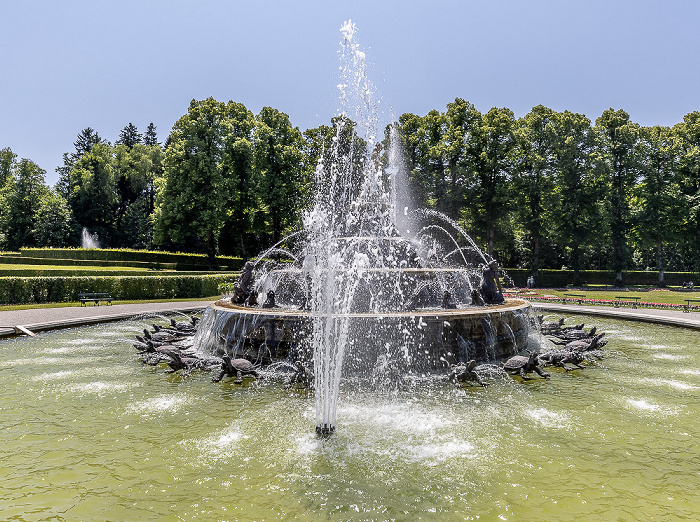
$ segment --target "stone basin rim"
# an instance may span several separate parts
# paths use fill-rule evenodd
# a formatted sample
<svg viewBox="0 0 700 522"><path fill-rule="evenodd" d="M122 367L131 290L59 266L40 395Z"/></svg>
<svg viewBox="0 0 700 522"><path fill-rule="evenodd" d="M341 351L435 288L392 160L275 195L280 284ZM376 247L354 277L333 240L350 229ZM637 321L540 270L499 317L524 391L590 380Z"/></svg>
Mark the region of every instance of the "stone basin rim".
<svg viewBox="0 0 700 522"><path fill-rule="evenodd" d="M495 313L509 312L525 310L532 306L527 300L510 298L506 300L505 304L471 308L434 310L421 310L401 312L365 313L332 314L339 317L377 319L399 317L412 318L410 317L436 318L459 317L472 316L476 317L489 315ZM312 313L308 311L276 309L251 308L233 304L223 299L209 305L211 309L233 312L250 315L267 316L282 318L312 318Z"/></svg>

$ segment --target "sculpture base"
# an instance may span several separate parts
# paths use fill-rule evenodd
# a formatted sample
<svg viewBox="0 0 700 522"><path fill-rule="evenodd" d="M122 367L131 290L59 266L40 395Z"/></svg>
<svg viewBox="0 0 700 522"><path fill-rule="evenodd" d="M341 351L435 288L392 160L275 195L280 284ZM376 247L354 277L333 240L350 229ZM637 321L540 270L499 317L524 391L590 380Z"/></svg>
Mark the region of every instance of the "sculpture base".
<svg viewBox="0 0 700 522"><path fill-rule="evenodd" d="M509 299L502 305L444 310L421 310L380 314L364 313L313 316L309 311L251 308L231 304L227 299L211 304L203 315L194 343L200 351L220 356L225 353L253 358L261 356L274 359L311 360L309 349L314 320L333 321L350 321L352 345L346 358L349 371L363 372L375 367L381 358L395 360L400 358L397 368L402 371L419 372L442 370L461 361L493 362L507 358L525 349L530 329L529 313L530 303L519 299Z"/></svg>

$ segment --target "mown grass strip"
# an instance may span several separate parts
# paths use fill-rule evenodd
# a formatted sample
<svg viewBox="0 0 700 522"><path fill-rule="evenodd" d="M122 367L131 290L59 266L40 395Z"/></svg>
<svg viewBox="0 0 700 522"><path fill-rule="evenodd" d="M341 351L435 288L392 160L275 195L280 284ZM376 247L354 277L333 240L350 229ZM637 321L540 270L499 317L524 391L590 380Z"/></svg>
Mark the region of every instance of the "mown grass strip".
<svg viewBox="0 0 700 522"><path fill-rule="evenodd" d="M699 294L696 290L686 290L637 288L624 290L577 290L577 293L585 294L585 299L565 297L564 293L571 293L571 289L536 289L529 291L524 289L516 291L505 291L507 293L535 301L565 302L578 305L580 300L582 305L591 305L614 306L615 302L621 301L616 296L640 298L636 305L640 308L659 308L664 307L674 309L682 309L686 304L685 300ZM622 306L633 306L635 299L626 300L622 299Z"/></svg>

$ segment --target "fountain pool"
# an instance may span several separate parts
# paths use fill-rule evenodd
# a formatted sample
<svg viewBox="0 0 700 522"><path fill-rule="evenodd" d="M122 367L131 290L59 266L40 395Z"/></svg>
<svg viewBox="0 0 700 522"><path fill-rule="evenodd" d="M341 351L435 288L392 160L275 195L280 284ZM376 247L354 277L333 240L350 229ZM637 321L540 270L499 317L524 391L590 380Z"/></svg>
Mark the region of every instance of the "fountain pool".
<svg viewBox="0 0 700 522"><path fill-rule="evenodd" d="M438 379L417 379L386 392L368 391L350 379L342 381L338 406L344 427L330 439L319 438L308 428L315 415L314 393L285 390L272 377L238 386L228 382L213 384L209 373L165 374L163 367L144 366L130 346L134 334L153 322L153 318L55 332L0 342L0 414L3 443L0 449L0 518L22 520L243 520L248 519L355 520L522 520L528 518L566 520L654 520L695 519L700 516L700 501L697 497L700 425L700 353L695 332L668 327L579 317L566 321L594 323L610 337L605 358L582 371L551 370L552 379L525 382L503 377L488 387L460 389Z"/></svg>

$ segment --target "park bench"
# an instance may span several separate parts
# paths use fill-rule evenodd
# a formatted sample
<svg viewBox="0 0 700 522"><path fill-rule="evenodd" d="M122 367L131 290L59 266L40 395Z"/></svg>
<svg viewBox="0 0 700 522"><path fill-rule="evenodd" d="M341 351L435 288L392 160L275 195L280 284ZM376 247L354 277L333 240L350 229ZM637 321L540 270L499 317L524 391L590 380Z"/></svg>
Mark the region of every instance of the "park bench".
<svg viewBox="0 0 700 522"><path fill-rule="evenodd" d="M578 304L581 305L584 298L586 298L586 295L584 294L568 293L564 293L563 296L564 296L563 300L564 304L566 301L566 297L578 298Z"/></svg>
<svg viewBox="0 0 700 522"><path fill-rule="evenodd" d="M620 303L623 301L628 301L632 300L634 301L633 306L633 308L637 308L637 303L641 298L642 297L624 296L615 296L616 302L615 300L614 307L619 307Z"/></svg>
<svg viewBox="0 0 700 522"><path fill-rule="evenodd" d="M79 293L79 300L82 306L89 302L94 302L95 305L99 305L99 302L102 301L106 302L111 305L113 298L107 293Z"/></svg>
<svg viewBox="0 0 700 522"><path fill-rule="evenodd" d="M685 307L684 308L684 312L689 312L690 310L690 303L693 302L699 302L700 304L700 299L685 299L686 303Z"/></svg>

